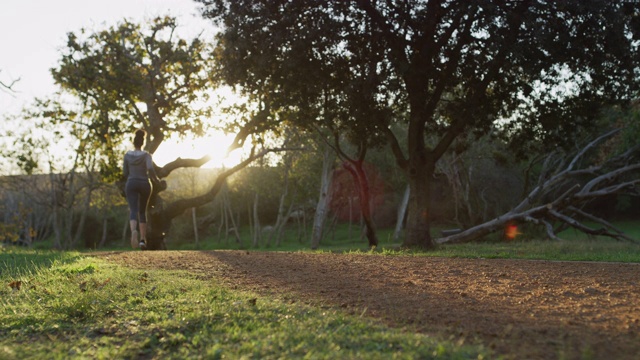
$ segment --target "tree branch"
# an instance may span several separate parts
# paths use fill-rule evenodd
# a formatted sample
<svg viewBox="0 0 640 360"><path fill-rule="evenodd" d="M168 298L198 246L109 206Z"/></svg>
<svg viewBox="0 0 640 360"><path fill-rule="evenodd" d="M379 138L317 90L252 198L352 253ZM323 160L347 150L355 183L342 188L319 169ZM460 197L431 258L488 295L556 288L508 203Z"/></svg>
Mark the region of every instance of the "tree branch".
<svg viewBox="0 0 640 360"><path fill-rule="evenodd" d="M20 78L13 80L9 83L8 84L1 81L0 82L0 89L8 93L12 93L14 92L13 87L20 79ZM2 71L1 69L0 72Z"/></svg>
<svg viewBox="0 0 640 360"><path fill-rule="evenodd" d="M405 156L399 143L397 138L389 128L384 128L385 134L392 152L394 155L397 164L401 169L406 170L407 166L408 166L408 162Z"/></svg>
<svg viewBox="0 0 640 360"><path fill-rule="evenodd" d="M409 68L409 61L406 56L404 49L408 42L402 37L395 34L392 26L386 22L384 17L379 12L371 2L370 0L358 0L357 3L362 10L364 10L371 20L379 27L386 39L394 55L396 62L394 65L397 69L403 68Z"/></svg>
<svg viewBox="0 0 640 360"><path fill-rule="evenodd" d="M560 213L552 209L549 212L549 214L557 219L566 223L588 234L595 235L601 235L611 237L618 239L621 237L619 234L615 234L610 232L605 228L595 229L591 228L568 216Z"/></svg>
<svg viewBox="0 0 640 360"><path fill-rule="evenodd" d="M541 220L531 218L532 220L536 220L535 222L536 224L541 223L545 226L546 232L548 237L551 239L558 241L562 240L555 233L552 224L547 221L543 219L539 219Z"/></svg>
<svg viewBox="0 0 640 360"><path fill-rule="evenodd" d="M202 195L186 199L178 200L170 204L164 209L159 211L158 216L166 221L170 220L181 214L189 208L199 207L212 201L219 192L228 177L243 169L253 162L269 153L288 150L284 148L270 148L268 149L264 149L257 153L252 150L251 154L244 160L230 169L222 171L217 177L215 183L208 192Z"/></svg>
<svg viewBox="0 0 640 360"><path fill-rule="evenodd" d="M565 171L571 171L576 164L584 155L587 151L606 138L612 136L622 130L620 129L615 129L603 135L602 135L591 142L584 147L583 148L573 159Z"/></svg>
<svg viewBox="0 0 640 360"><path fill-rule="evenodd" d="M619 168L597 177L588 182L583 188L578 195L581 196L593 196L589 194L596 194L597 192L590 191L599 184L605 181L611 181L623 174L627 172L633 171L640 168L640 163L636 163L620 168ZM640 181L637 179L632 181L631 181L604 189L600 190L601 194L604 190L604 194L616 192L620 188L626 187L630 187L634 185Z"/></svg>
<svg viewBox="0 0 640 360"><path fill-rule="evenodd" d="M195 167L198 168L210 161L211 157L210 155L206 155L198 159L183 159L179 157L175 160L161 167L156 168L156 172L159 178L164 178L168 176L171 172L179 168L191 168Z"/></svg>
<svg viewBox="0 0 640 360"><path fill-rule="evenodd" d="M567 209L576 213L577 214L586 218L589 220L599 223L604 226L618 233L619 236L631 242L635 242L636 240L628 236L620 229L605 220L583 211L570 205Z"/></svg>

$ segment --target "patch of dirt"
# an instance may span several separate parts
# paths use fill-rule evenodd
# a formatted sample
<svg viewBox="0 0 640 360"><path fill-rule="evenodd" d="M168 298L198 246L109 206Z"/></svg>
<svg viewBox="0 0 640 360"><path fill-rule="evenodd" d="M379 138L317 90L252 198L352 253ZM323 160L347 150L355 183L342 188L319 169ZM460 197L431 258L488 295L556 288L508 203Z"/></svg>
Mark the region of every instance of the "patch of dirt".
<svg viewBox="0 0 640 360"><path fill-rule="evenodd" d="M111 261L132 267L188 270L206 278L212 278L234 288L283 297L291 301L292 293L300 301L314 305L335 306L355 314L365 314L380 319L390 326L400 327L448 339L470 343L480 342L497 354L519 359L593 358L598 359L637 359L640 353L640 264L434 258L406 256L374 256L347 254L325 254L230 251L158 251L154 252L116 252L95 254Z"/></svg>

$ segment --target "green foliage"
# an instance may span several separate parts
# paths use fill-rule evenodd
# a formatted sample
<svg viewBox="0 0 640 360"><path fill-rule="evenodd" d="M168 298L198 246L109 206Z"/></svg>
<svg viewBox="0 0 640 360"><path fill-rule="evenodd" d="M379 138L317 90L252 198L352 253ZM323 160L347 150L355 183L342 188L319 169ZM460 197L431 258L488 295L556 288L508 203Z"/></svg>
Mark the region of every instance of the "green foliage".
<svg viewBox="0 0 640 360"><path fill-rule="evenodd" d="M267 0L199 1L204 4L203 15L222 27L215 50L220 77L228 84L241 87L252 100L260 104L261 113L252 119L252 128L276 128L284 122L291 122L304 129L320 129L337 138L344 137L361 151L388 144L399 168L407 173L412 192L407 215L407 246L432 246L430 235L422 233L431 219L421 214L432 214L428 190L436 164L457 137L463 134L481 135L499 129L514 153L527 154L533 149L574 145L568 141L580 127L591 127L603 104L629 99L637 88L638 47L634 43L636 34L629 31L634 15L618 2L586 1L474 2L470 5L454 1L356 2L275 2ZM402 143L391 128L403 123L407 141ZM426 145L427 134L437 138L433 145Z"/></svg>
<svg viewBox="0 0 640 360"><path fill-rule="evenodd" d="M216 283L214 279L204 280L185 272L154 270L134 270L107 263L98 259L65 253L1 252L0 257L0 296L0 358L158 358L169 359L202 358L220 359L225 358L299 358L400 359L433 358L458 359L482 358L488 354L482 348L463 347L432 337L387 327L376 321L343 313L340 309L310 307L282 299L275 299L231 290ZM23 282L19 289L4 285L16 281Z"/></svg>
<svg viewBox="0 0 640 360"><path fill-rule="evenodd" d="M207 44L196 38L189 42L174 35L174 30L178 26L175 19L170 17L158 17L143 25L135 24L125 21L113 27L87 34L84 30L68 34L67 46L63 50L59 66L51 70L57 84L83 104L83 111L73 117L54 114L70 114L62 105L42 113L53 121L71 121L75 131L83 132L85 144L84 151L100 151L102 155L100 168L105 179L114 180L119 176L121 159L120 145L128 140L126 136L136 128L144 128L150 134L146 149L153 153L164 139L172 133L202 135L204 130L204 119L208 117L210 109L205 106L194 106L195 101L207 99L206 89L209 79L209 60Z"/></svg>

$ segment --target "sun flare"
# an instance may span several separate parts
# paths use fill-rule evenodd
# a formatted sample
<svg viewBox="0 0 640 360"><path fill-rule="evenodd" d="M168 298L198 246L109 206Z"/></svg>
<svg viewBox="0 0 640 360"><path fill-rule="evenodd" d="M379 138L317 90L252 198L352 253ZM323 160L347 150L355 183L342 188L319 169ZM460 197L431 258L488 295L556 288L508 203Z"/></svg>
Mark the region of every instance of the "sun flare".
<svg viewBox="0 0 640 360"><path fill-rule="evenodd" d="M234 138L234 134L226 134L218 132L201 138L187 138L181 139L173 137L164 140L153 156L154 161L158 166L162 166L179 158L200 158L208 154L212 159L204 165L203 168L210 168L233 167L241 161L242 151L241 148L227 155L227 150Z"/></svg>

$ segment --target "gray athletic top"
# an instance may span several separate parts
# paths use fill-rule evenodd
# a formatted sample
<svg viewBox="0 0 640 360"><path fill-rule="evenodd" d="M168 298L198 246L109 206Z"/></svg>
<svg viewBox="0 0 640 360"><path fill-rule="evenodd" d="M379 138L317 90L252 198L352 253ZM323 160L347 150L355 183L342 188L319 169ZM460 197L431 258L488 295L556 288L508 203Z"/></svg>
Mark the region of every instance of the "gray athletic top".
<svg viewBox="0 0 640 360"><path fill-rule="evenodd" d="M125 178L130 179L136 179L147 180L151 177L154 181L157 177L154 170L151 154L145 151L137 150L127 151L124 157L124 163L123 170Z"/></svg>

